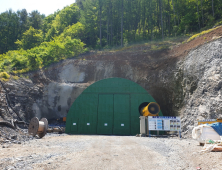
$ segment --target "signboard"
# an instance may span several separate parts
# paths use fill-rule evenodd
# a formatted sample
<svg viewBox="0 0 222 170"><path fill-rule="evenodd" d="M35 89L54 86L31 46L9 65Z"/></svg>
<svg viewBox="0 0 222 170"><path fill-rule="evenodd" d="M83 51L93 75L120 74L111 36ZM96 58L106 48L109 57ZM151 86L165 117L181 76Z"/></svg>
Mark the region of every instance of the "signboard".
<svg viewBox="0 0 222 170"><path fill-rule="evenodd" d="M181 131L181 124L180 117L174 117L160 116L162 117L156 116L148 116L148 122L149 130L160 131Z"/></svg>

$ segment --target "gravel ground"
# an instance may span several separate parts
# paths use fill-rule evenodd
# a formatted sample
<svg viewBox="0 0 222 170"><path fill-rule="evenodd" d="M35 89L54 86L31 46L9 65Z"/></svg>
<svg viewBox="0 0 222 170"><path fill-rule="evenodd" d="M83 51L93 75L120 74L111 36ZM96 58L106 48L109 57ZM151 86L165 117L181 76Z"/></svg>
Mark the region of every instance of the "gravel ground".
<svg viewBox="0 0 222 170"><path fill-rule="evenodd" d="M35 139L24 142L21 144L11 144L0 148L0 169L79 169L128 169L162 169L172 170L179 169L196 169L196 167L200 167L203 169L222 169L222 152L213 152L201 154L199 152L202 148L198 142L190 139L166 138L123 136L74 135L59 134L49 134L41 139Z"/></svg>

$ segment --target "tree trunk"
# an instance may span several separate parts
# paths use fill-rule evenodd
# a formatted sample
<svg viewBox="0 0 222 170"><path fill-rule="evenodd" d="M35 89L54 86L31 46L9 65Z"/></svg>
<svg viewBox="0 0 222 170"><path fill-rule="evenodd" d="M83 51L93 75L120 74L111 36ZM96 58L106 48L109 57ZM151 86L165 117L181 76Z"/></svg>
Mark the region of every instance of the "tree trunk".
<svg viewBox="0 0 222 170"><path fill-rule="evenodd" d="M160 26L161 28L161 22L160 9L160 1L157 1L156 8L157 6L156 10L157 20L157 25L159 32L160 35L161 30Z"/></svg>
<svg viewBox="0 0 222 170"><path fill-rule="evenodd" d="M169 37L171 35L170 22L170 7L169 0L168 1L168 29Z"/></svg>
<svg viewBox="0 0 222 170"><path fill-rule="evenodd" d="M199 13L198 0L197 1L197 11L198 19L199 29L200 31L200 24Z"/></svg>
<svg viewBox="0 0 222 170"><path fill-rule="evenodd" d="M102 6L100 4L100 47L102 47L102 37L101 24L101 14Z"/></svg>
<svg viewBox="0 0 222 170"><path fill-rule="evenodd" d="M174 25L176 26L175 13L174 5L173 0L172 1L173 8L174 14Z"/></svg>
<svg viewBox="0 0 222 170"><path fill-rule="evenodd" d="M150 15L150 21L151 25L150 23L151 27L151 40L152 42L153 32L153 23L152 12L151 7L152 9L152 0L148 1L150 2L150 12L151 10Z"/></svg>
<svg viewBox="0 0 222 170"><path fill-rule="evenodd" d="M179 27L179 18L178 11L177 9L177 13L178 25Z"/></svg>
<svg viewBox="0 0 222 170"><path fill-rule="evenodd" d="M121 17L121 47L123 47L123 0L122 1L121 8L122 12Z"/></svg>
<svg viewBox="0 0 222 170"><path fill-rule="evenodd" d="M111 12L110 17L111 15L110 19L111 17L111 29L110 42L111 40L110 44L113 45L113 17L112 13L113 15L112 10L112 1L111 3Z"/></svg>
<svg viewBox="0 0 222 170"><path fill-rule="evenodd" d="M213 18L214 16L214 1L212 0L212 6Z"/></svg>
<svg viewBox="0 0 222 170"><path fill-rule="evenodd" d="M145 3L146 5L145 0L144 1L144 5L143 18L143 41L145 38L144 39L145 35L145 26L146 16L145 18L146 11L146 7Z"/></svg>
<svg viewBox="0 0 222 170"><path fill-rule="evenodd" d="M108 17L107 22L107 45L109 45L109 27L110 13L110 5L109 3L108 12L107 19ZM110 3L111 3L111 2L110 1Z"/></svg>
<svg viewBox="0 0 222 170"><path fill-rule="evenodd" d="M162 36L162 40L164 40L163 29L163 25L162 12L162 0L159 0L160 5L159 3L160 7L161 17L161 24Z"/></svg>
<svg viewBox="0 0 222 170"><path fill-rule="evenodd" d="M202 24L204 28L204 24L203 11L202 0L201 0L201 4L202 16Z"/></svg>

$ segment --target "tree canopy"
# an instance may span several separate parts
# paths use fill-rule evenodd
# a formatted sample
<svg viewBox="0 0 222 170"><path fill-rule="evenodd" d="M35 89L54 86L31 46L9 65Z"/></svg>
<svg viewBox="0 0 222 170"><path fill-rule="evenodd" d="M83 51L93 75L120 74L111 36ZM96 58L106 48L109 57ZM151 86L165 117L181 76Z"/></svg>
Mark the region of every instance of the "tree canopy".
<svg viewBox="0 0 222 170"><path fill-rule="evenodd" d="M19 67L22 71L36 69L65 58L73 57L89 49L96 49L107 48L115 46L123 46L132 43L143 41L151 41L157 39L163 39L167 37L190 34L201 31L205 29L211 28L215 25L222 24L222 5L221 0L76 0L76 2L66 7L60 11L56 11L47 17L36 10L29 13L25 9L15 12L9 10L0 14L0 70L18 70Z"/></svg>

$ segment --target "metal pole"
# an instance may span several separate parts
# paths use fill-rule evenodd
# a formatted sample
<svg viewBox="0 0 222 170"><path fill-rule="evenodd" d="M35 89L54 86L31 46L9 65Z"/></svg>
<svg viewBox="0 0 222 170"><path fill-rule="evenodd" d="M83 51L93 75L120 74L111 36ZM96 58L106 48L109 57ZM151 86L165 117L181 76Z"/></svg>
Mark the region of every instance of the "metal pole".
<svg viewBox="0 0 222 170"><path fill-rule="evenodd" d="M149 132L149 124L148 117L146 117L147 124L146 133L148 137L150 133Z"/></svg>

